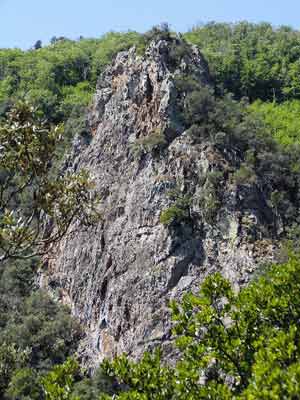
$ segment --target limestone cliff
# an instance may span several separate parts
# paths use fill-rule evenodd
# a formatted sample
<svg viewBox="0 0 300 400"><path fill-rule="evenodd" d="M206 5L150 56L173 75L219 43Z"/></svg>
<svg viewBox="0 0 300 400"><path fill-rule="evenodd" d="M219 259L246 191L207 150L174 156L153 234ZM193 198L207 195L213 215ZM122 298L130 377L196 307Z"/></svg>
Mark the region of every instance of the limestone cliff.
<svg viewBox="0 0 300 400"><path fill-rule="evenodd" d="M72 232L53 250L41 282L51 290L56 289L63 301L70 304L73 312L86 327L87 336L82 346L85 355L93 364L105 357L125 352L134 357L139 357L142 352L162 342L167 347L170 339L169 298L179 298L186 290L195 290L207 274L220 271L237 286L246 282L262 260L271 260L274 253L274 226L280 226L262 191L256 182L238 185L228 178L230 172L239 166L242 161L241 156L234 151L221 152L207 140L196 144L180 122L175 81L180 74L190 71L203 85L211 85L206 62L196 48L192 48L188 54L178 55L179 61L174 64L170 55L170 45L166 40L152 42L143 56L137 55L135 49L120 53L100 78L89 116L90 138L77 137L66 165L71 170L88 169L95 181L95 189L101 197L100 210L103 218L98 225L86 231L79 225L71 227ZM221 199L214 208L214 216L206 217L201 195L207 190L209 176L218 171L224 172L218 183ZM176 203L176 198L184 198L188 193L187 216L181 220L167 225L161 223L160 214Z"/></svg>

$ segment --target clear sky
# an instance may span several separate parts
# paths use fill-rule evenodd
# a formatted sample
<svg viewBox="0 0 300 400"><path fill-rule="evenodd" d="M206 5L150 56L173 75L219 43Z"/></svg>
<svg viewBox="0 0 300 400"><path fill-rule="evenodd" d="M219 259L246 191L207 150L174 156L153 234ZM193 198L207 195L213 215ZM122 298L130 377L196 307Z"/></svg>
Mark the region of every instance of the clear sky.
<svg viewBox="0 0 300 400"><path fill-rule="evenodd" d="M275 25L290 25L296 28L300 28L300 0L146 0L47 0L0 0L0 47L14 47L29 48L39 39L46 43L54 36L64 36L75 39L81 35L85 37L98 37L107 31L114 30L122 31L130 29L142 32L161 22L169 22L172 28L182 32L187 30L197 23L211 21L227 21L234 22L242 20L247 20L255 22L268 21Z"/></svg>

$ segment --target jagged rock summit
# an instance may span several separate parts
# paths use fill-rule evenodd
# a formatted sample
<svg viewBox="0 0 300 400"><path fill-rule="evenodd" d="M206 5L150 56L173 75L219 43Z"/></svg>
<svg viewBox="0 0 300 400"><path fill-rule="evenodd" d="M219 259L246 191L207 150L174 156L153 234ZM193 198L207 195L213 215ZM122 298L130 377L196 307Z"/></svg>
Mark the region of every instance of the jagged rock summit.
<svg viewBox="0 0 300 400"><path fill-rule="evenodd" d="M62 300L70 305L73 313L85 326L87 335L82 345L85 357L93 364L104 358L125 352L136 359L144 351L163 342L166 350L170 339L170 320L168 305L170 298L179 298L186 291L195 290L207 274L219 271L237 286L246 282L262 260L272 259L274 247L270 225L274 218L257 184L237 185L224 178L219 182L223 200L213 207L214 215L208 216L201 200L208 186L209 177L217 171L228 171L241 162L237 154L228 152L224 154L207 141L195 144L181 122L176 83L177 77L186 72L192 73L203 85L210 85L210 78L206 62L196 48L191 47L187 53L176 51L176 46L183 46L179 39L152 41L143 56L137 54L135 48L119 53L114 62L100 77L89 117L90 138L77 137L67 163L69 170L88 169L95 181L95 189L101 197L100 210L103 218L98 225L87 230L77 225L71 227L69 235L53 249L41 282L50 290L55 289ZM186 208L186 213L181 219L171 218L163 223L162 213L178 208L178 202Z"/></svg>

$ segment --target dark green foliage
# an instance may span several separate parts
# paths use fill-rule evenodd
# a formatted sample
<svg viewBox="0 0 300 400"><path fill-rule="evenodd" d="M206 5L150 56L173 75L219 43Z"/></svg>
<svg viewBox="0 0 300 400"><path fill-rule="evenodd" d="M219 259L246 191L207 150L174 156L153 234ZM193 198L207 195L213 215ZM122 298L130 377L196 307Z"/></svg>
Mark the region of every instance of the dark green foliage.
<svg viewBox="0 0 300 400"><path fill-rule="evenodd" d="M254 24L247 22L242 22L234 24L212 22L202 26L197 27L184 35L187 40L198 45L208 60L210 69L216 80L217 85L223 87L234 94L237 98L248 97L252 100L258 99L265 100L281 100L289 98L299 98L300 94L299 62L300 50L300 32L284 26L275 29L269 23Z"/></svg>
<svg viewBox="0 0 300 400"><path fill-rule="evenodd" d="M205 183L203 187L203 190L198 200L202 210L202 214L205 221L210 224L214 224L219 209L221 205L222 194L221 191L222 186L221 183L224 177L222 171L212 171L207 174Z"/></svg>
<svg viewBox="0 0 300 400"><path fill-rule="evenodd" d="M11 317L16 312L23 306L24 299L28 297L34 288L34 275L37 263L33 260L26 260L28 261L10 263L9 267L0 269L0 330L4 329Z"/></svg>
<svg viewBox="0 0 300 400"><path fill-rule="evenodd" d="M184 220L188 218L188 211L184 208L176 204L177 205L173 205L166 209L162 211L161 215L160 216L160 223L161 223L168 226L174 223L179 223Z"/></svg>
<svg viewBox="0 0 300 400"><path fill-rule="evenodd" d="M34 47L35 50L41 49L42 47L42 41L41 40L37 40L33 47Z"/></svg>
<svg viewBox="0 0 300 400"><path fill-rule="evenodd" d="M144 154L163 149L167 143L166 138L164 134L164 132L162 128L156 128L155 130L148 135L139 138L134 141L131 146L131 150L134 155L134 156L139 157L143 154Z"/></svg>
<svg viewBox="0 0 300 400"><path fill-rule="evenodd" d="M180 189L177 187L168 192L167 195L172 202L171 206L161 212L160 219L160 223L167 226L177 225L186 222L190 222L191 218L190 211L191 199L190 195L182 193Z"/></svg>
<svg viewBox="0 0 300 400"><path fill-rule="evenodd" d="M0 270L0 322L0 343L2 343L0 354L5 355L5 363L0 365L7 365L4 372L0 370L0 379L1 383L0 394L7 390L7 399L24 398L29 392L32 399L39 399L40 387L37 383L39 375L50 369L55 364L64 362L67 357L75 352L78 340L82 334L80 327L71 317L69 311L55 302L45 293L36 289L34 282L37 263L32 260L10 263Z"/></svg>
<svg viewBox="0 0 300 400"><path fill-rule="evenodd" d="M9 384L15 371L25 366L27 361L28 353L29 353L28 349L22 351L14 344L10 345L3 341L1 341L0 348L0 395L2 399L3 395Z"/></svg>
<svg viewBox="0 0 300 400"><path fill-rule="evenodd" d="M199 82L193 74L187 73L180 76L175 79L175 83L177 92L178 107L182 122L188 130L189 134L194 138L196 142L207 141L218 144L228 145L232 146L234 141L240 142L241 146L243 141L247 143L249 139L249 134L253 136L257 136L257 129L251 129L254 127L247 126L250 132L244 138L240 131L247 122L247 114L244 109L245 105L243 102L239 103L233 99L231 95L227 94L220 96L209 86Z"/></svg>
<svg viewBox="0 0 300 400"><path fill-rule="evenodd" d="M172 302L172 309L174 324L173 331L177 338L176 343L181 358L175 367L165 366L161 361L158 353L151 355L147 353L139 363L130 362L126 357L120 357L113 361L104 363L103 367L107 374L118 379L124 385L124 391L113 397L115 399L156 399L161 400L172 399L176 400L221 399L297 399L299 392L300 361L299 338L299 328L300 306L298 292L300 281L300 263L298 258L292 257L288 263L271 267L261 276L238 294L234 293L229 282L218 274L207 277L203 283L198 294L186 294L181 303Z"/></svg>
<svg viewBox="0 0 300 400"><path fill-rule="evenodd" d="M113 395L117 391L119 390L118 385L115 379L110 377L106 374L104 372L102 367L99 367L95 372L93 376L89 378L85 377L74 384L74 388L72 392L72 400L78 397L81 400L91 400L98 399L101 395L105 393L109 395Z"/></svg>
<svg viewBox="0 0 300 400"><path fill-rule="evenodd" d="M40 382L40 378L36 370L29 368L25 368L21 369L17 369L12 376L10 381L9 386L6 392L6 398L10 400L40 400L44 398L43 394L43 390Z"/></svg>
<svg viewBox="0 0 300 400"><path fill-rule="evenodd" d="M64 235L71 219L66 225L62 222L67 215L74 217L82 213L78 208L81 196L86 197L81 205L85 208L88 204L87 175L83 172L73 176L69 175L61 176L55 175L52 163L58 159L57 154L60 132L40 117L39 113L26 104L21 104L16 108L11 109L6 119L1 122L0 129L1 154L0 169L1 188L0 193L0 259L1 263L0 276L0 341L1 345L0 356L0 397L7 399L43 399L41 388L39 381L41 375L57 364L64 362L67 357L75 352L81 333L79 326L71 317L68 310L57 303L41 290L36 290L34 283L38 262L33 256L45 252L45 244L50 237L56 241L49 231L50 236L44 231L46 219L54 221L59 214L56 224L60 238Z"/></svg>
<svg viewBox="0 0 300 400"><path fill-rule="evenodd" d="M23 103L10 110L5 121L0 124L0 144L1 148L0 169L0 263L12 258L26 258L35 254L42 255L46 245L58 240L64 235L75 218L80 220L84 225L94 223L99 216L95 208L97 201L95 196L91 203L90 190L94 187L87 172L81 171L76 174L66 174L62 176L53 175L53 164L59 159L58 152L61 139L61 132L59 127L52 127L47 121L40 119L38 111ZM55 224L57 230L45 230L45 222L47 218L49 222Z"/></svg>
<svg viewBox="0 0 300 400"><path fill-rule="evenodd" d="M209 114L215 110L215 99L212 91L208 86L204 86L198 89L197 91L195 86L193 91L188 92L185 100L184 107L184 112L185 120L189 122L189 124L199 124L197 125L207 124L209 121Z"/></svg>
<svg viewBox="0 0 300 400"><path fill-rule="evenodd" d="M255 183L256 182L256 178L255 173L249 166L245 165L241 165L239 169L237 171L236 170L232 176L233 181L237 184L239 185Z"/></svg>
<svg viewBox="0 0 300 400"><path fill-rule="evenodd" d="M190 48L189 44L185 41L183 37L179 37L177 33L171 31L169 25L166 23L162 23L162 24L155 26L147 32L142 36L142 40L145 46L145 47L152 41L158 41L163 40L168 42L168 47L167 60L168 68L173 71L178 67L182 59L186 56L190 56Z"/></svg>
<svg viewBox="0 0 300 400"><path fill-rule="evenodd" d="M17 343L21 349L30 348L29 363L30 366L42 370L49 369L52 365L63 362L67 355L75 351L77 341L80 336L80 331L77 325L71 318L67 309L59 306L44 293L39 291L25 299L23 304L18 311L20 313L17 319L15 314L7 322L0 334L1 341L6 340L11 343Z"/></svg>
<svg viewBox="0 0 300 400"><path fill-rule="evenodd" d="M149 43L154 40L155 41L162 40L171 41L172 39L172 33L171 33L169 25L166 23L162 23L162 24L154 26L148 31L144 34L144 39L146 43Z"/></svg>
<svg viewBox="0 0 300 400"><path fill-rule="evenodd" d="M160 359L161 359L160 353L158 350L153 354L145 353L142 359L139 363L132 362L127 358L125 356L117 358L111 363L107 361L102 364L102 368L108 376L114 377L116 376L121 384L125 384L128 390L116 397L122 399L162 399L170 399L172 395L173 391L172 383L173 379L173 373L172 369L161 365ZM108 396L104 399L112 397Z"/></svg>

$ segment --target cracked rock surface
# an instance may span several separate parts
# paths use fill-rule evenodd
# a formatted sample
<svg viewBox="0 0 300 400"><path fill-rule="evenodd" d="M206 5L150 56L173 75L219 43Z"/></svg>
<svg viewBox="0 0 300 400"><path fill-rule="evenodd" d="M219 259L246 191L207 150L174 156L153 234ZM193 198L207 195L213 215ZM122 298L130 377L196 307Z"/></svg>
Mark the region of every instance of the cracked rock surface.
<svg viewBox="0 0 300 400"><path fill-rule="evenodd" d="M73 313L85 326L87 335L82 344L83 356L91 366L104 358L125 352L136 359L146 350L162 343L167 351L170 340L170 321L168 303L171 298L180 298L184 292L196 289L206 275L219 271L237 286L246 283L261 261L272 260L274 252L272 237L273 214L257 185L250 184L239 187L227 181L222 182L222 200L212 224L203 219L200 200L208 173L215 170L224 170L240 163L238 156L232 153L225 156L208 143L194 144L177 119L175 76L189 67L203 84L209 84L210 79L206 64L201 55L194 47L188 58L183 59L175 71L168 67L168 43L162 40L151 43L144 56L138 56L134 49L119 54L112 65L100 77L91 110L88 117L91 135L90 141L77 137L67 163L70 170L87 169L95 180L96 190L100 194L102 219L97 226L87 230L75 225L70 228L72 232L54 249L47 263L48 267L41 277L41 284L51 290L55 288L62 301L70 305ZM167 192L176 187L181 193L188 189L192 196L189 221L168 227L160 223L161 212L173 204ZM162 131L166 142L162 151L142 151L137 157L133 150L135 144L155 133Z"/></svg>

